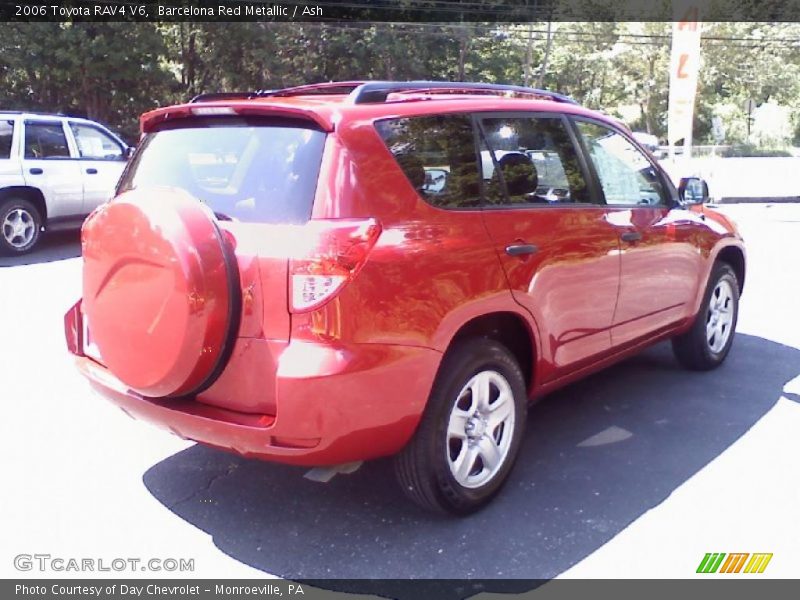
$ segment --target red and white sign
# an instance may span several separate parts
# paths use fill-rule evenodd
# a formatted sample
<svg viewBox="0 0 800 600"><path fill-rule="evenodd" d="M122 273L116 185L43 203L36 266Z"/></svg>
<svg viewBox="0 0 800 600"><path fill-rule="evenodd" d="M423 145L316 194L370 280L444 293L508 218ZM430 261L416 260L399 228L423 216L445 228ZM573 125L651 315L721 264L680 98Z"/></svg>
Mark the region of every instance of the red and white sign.
<svg viewBox="0 0 800 600"><path fill-rule="evenodd" d="M691 148L694 107L700 60L701 23L697 21L698 7L688 7L683 14L683 19L673 24L669 93L668 134L668 142L671 147L682 139L687 148Z"/></svg>

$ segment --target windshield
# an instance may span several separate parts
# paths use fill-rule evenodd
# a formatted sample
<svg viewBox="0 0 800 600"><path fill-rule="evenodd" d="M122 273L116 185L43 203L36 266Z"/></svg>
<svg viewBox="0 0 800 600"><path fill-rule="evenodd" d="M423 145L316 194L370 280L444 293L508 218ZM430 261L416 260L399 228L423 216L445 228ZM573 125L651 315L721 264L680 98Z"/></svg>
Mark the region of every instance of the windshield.
<svg viewBox="0 0 800 600"><path fill-rule="evenodd" d="M183 189L208 205L220 219L250 222L302 224L310 219L326 134L303 121L224 117L204 119L183 119L163 124L160 130L146 135L119 184L118 192L157 186L167 186Z"/></svg>

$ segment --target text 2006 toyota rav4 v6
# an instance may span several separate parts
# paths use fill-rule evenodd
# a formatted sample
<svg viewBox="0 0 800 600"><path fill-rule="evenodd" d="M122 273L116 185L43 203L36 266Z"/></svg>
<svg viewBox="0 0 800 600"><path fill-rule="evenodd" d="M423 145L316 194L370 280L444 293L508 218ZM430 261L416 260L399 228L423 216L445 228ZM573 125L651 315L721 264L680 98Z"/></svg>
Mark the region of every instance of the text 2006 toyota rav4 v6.
<svg viewBox="0 0 800 600"><path fill-rule="evenodd" d="M680 362L691 369L718 367L731 348L745 271L743 241L723 215L688 205L708 197L703 181L686 179L677 191L656 163L619 124L560 95L526 88L445 82L350 82L315 85L255 94L215 94L143 115L143 139L119 184L117 197L91 214L83 228L83 299L66 315L66 334L80 370L99 392L133 416L158 424L184 437L248 456L301 465L330 465L394 455L401 488L422 506L462 514L483 506L501 487L518 455L529 401L668 337Z"/></svg>

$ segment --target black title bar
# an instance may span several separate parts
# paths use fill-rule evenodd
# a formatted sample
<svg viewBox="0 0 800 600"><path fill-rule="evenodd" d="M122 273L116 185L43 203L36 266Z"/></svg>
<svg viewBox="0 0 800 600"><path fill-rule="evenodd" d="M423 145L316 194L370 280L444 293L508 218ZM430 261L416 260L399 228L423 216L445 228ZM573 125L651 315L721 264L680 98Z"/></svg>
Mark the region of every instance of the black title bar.
<svg viewBox="0 0 800 600"><path fill-rule="evenodd" d="M24 600L316 600L341 600L365 598L390 598L396 600L465 600L481 594L498 594L509 600L528 598L550 600L572 600L576 598L609 597L622 599L672 600L685 597L692 598L719 597L728 600L749 600L754 597L764 600L798 597L800 580L788 580L740 578L711 579L702 577L690 580L511 580L479 579L475 580L319 579L294 581L279 579L234 580L184 579L163 580L143 579L52 579L0 580L0 596L5 599Z"/></svg>
<svg viewBox="0 0 800 600"><path fill-rule="evenodd" d="M237 22L251 21L280 22L368 21L373 22L434 22L439 23L474 22L591 21L674 21L678 20L784 22L800 21L800 0L664 0L657 2L645 0L322 0L317 2L292 0L271 1L251 0L162 0L158 1L114 0L89 1L79 0L12 1L0 4L0 21L34 22L39 21L112 22L138 21Z"/></svg>

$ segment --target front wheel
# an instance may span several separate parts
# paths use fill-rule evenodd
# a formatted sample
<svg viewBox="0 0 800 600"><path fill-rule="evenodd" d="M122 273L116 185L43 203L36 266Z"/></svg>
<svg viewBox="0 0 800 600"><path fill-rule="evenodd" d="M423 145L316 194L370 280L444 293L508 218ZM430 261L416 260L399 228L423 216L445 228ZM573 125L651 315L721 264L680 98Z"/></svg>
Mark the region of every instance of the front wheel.
<svg viewBox="0 0 800 600"><path fill-rule="evenodd" d="M738 317L739 297L739 288L736 274L727 263L717 263L712 271L701 308L690 330L672 340L673 350L678 360L684 367L694 370L710 370L720 365L725 359L732 344Z"/></svg>
<svg viewBox="0 0 800 600"><path fill-rule="evenodd" d="M396 473L403 490L413 501L427 509L461 515L469 514L485 505L498 493L509 474L518 453L526 419L527 401L525 382L517 361L503 345L489 339L479 338L463 342L448 352L440 369L420 425L411 442L396 458Z"/></svg>

